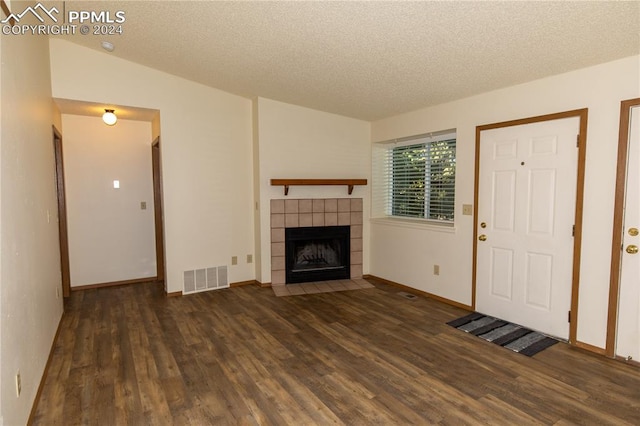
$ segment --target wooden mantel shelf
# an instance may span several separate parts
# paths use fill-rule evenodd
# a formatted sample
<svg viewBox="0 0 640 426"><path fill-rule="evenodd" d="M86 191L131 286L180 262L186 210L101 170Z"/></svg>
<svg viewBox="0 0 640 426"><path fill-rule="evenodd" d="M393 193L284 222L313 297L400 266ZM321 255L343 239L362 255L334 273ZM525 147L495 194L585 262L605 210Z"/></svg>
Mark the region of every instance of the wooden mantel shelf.
<svg viewBox="0 0 640 426"><path fill-rule="evenodd" d="M289 186L302 186L339 185L346 185L348 188L348 194L351 195L355 185L367 185L367 179L271 179L271 186L284 186L284 195L287 196L289 191Z"/></svg>

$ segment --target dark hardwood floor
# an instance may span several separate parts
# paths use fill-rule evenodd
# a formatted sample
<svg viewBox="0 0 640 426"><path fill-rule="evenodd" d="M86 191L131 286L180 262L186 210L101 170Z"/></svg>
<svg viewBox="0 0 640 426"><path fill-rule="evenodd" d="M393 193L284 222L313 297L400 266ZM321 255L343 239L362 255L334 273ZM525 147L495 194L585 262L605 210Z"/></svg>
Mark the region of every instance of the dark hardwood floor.
<svg viewBox="0 0 640 426"><path fill-rule="evenodd" d="M465 311L422 297L410 301L397 295L397 289L373 281L377 288L333 293L276 298L271 289L249 286L166 299L159 284L143 284L73 292L68 303L33 423L41 425L185 425L436 424L640 424L640 368L558 344L530 358L512 352L447 326L445 322L463 315Z"/></svg>

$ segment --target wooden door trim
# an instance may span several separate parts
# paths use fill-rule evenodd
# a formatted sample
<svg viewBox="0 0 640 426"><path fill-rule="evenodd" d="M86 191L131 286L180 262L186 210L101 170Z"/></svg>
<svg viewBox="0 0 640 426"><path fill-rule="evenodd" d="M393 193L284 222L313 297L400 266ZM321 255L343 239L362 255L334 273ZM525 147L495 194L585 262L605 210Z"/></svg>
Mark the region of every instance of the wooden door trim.
<svg viewBox="0 0 640 426"><path fill-rule="evenodd" d="M163 197L161 163L161 156L160 137L157 137L152 143L151 147L152 151L152 173L154 197L154 227L156 246L156 257L157 279L164 282L166 292L166 276L165 272L166 266L165 257L165 253L163 209ZM155 157L154 150L157 150L157 165Z"/></svg>
<svg viewBox="0 0 640 426"><path fill-rule="evenodd" d="M65 181L64 174L64 165L62 143L62 134L52 125L53 135L54 152L55 166L56 192L58 208L58 218L59 240L60 253L61 273L63 297L70 297L70 269L67 214Z"/></svg>
<svg viewBox="0 0 640 426"><path fill-rule="evenodd" d="M620 113L618 148L614 210L610 276L610 284L608 306L607 328L605 354L609 357L615 357L615 347L618 318L619 292L620 269L622 258L621 248L622 244L624 209L629 141L630 112L632 107L640 105L640 98L626 100L621 102Z"/></svg>
<svg viewBox="0 0 640 426"><path fill-rule="evenodd" d="M575 228L573 256L571 302L570 311L569 343L575 347L577 343L578 305L580 276L580 268L582 237L583 208L587 134L588 108L562 112L477 126L476 131L475 173L474 182L474 217L472 271L472 308L476 310L477 272L477 257L478 219L480 164L480 137L482 131L494 129L556 120L574 117L579 117L578 154L578 158L576 182L576 200L574 220Z"/></svg>

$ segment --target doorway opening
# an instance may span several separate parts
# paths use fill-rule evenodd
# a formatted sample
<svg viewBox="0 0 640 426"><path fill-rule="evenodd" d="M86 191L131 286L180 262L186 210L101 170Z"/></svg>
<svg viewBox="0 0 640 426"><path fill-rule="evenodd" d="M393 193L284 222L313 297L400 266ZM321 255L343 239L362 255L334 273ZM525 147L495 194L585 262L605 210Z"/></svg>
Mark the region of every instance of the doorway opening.
<svg viewBox="0 0 640 426"><path fill-rule="evenodd" d="M55 161L55 181L57 194L62 282L62 293L66 298L74 290L165 280L165 272L163 230L161 168L160 164L159 111L143 108L114 106L119 119L115 126L106 127L100 118L106 105L55 98L60 111L64 130L64 150L62 133L57 129L53 128L53 142Z"/></svg>

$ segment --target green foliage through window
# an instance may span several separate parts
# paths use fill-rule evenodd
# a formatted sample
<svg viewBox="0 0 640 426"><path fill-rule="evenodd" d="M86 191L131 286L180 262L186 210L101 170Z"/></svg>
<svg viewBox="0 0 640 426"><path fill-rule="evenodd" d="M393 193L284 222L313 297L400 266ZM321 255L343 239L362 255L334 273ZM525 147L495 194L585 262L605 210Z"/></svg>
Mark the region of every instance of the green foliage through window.
<svg viewBox="0 0 640 426"><path fill-rule="evenodd" d="M448 139L439 141L396 147L389 150L391 175L390 196L390 215L395 216L421 218L440 221L454 221L455 190L456 148L456 139Z"/></svg>

